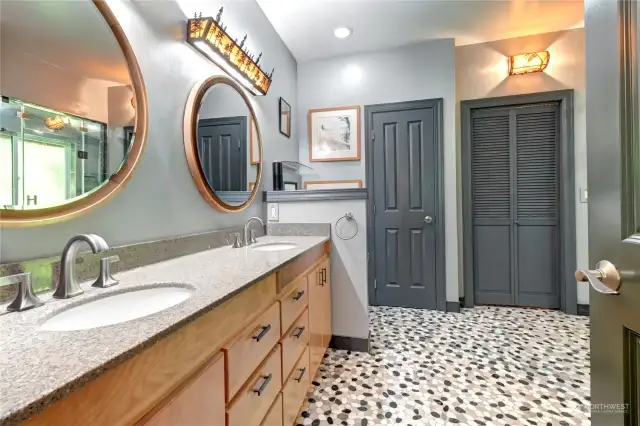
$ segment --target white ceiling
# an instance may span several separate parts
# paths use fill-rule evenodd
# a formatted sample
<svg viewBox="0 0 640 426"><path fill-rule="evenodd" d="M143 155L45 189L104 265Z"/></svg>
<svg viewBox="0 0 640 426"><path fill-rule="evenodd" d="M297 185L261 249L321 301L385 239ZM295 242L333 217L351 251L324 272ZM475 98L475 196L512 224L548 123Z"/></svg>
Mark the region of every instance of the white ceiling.
<svg viewBox="0 0 640 426"><path fill-rule="evenodd" d="M2 60L11 60L7 56L18 54L26 55L84 77L126 84L130 83L127 65L123 54L108 25L91 0L0 0L0 36L4 48Z"/></svg>
<svg viewBox="0 0 640 426"><path fill-rule="evenodd" d="M455 38L457 46L568 29L583 26L583 0L257 0L260 6L296 59L302 61L394 47L436 38ZM354 32L349 38L340 40L333 36L334 29L341 26L350 27Z"/></svg>

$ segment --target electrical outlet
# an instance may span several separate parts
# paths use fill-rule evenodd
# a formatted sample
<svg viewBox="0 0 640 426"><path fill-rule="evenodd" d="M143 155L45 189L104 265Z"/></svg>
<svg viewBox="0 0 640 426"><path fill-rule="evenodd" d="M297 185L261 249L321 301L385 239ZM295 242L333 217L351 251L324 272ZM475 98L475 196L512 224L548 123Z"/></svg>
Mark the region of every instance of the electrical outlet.
<svg viewBox="0 0 640 426"><path fill-rule="evenodd" d="M268 203L268 221L271 222L278 222L279 220L279 204L277 203Z"/></svg>

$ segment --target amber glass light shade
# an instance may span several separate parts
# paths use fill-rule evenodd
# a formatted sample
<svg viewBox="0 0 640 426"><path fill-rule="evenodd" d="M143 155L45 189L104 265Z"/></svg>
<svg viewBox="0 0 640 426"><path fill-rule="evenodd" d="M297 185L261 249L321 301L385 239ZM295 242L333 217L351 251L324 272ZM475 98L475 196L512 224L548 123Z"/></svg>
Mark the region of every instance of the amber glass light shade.
<svg viewBox="0 0 640 426"><path fill-rule="evenodd" d="M243 48L232 39L213 17L188 19L187 28L187 41L203 54L222 68L241 84L255 95L267 95L271 82L271 77L264 72L253 58L247 54Z"/></svg>
<svg viewBox="0 0 640 426"><path fill-rule="evenodd" d="M53 116L45 119L45 124L47 128L54 130L58 130L64 127L65 123L63 118L60 116Z"/></svg>
<svg viewBox="0 0 640 426"><path fill-rule="evenodd" d="M550 58L550 54L547 50L543 52L539 52L522 54L511 56L509 58L509 75L516 75L543 71L548 65Z"/></svg>

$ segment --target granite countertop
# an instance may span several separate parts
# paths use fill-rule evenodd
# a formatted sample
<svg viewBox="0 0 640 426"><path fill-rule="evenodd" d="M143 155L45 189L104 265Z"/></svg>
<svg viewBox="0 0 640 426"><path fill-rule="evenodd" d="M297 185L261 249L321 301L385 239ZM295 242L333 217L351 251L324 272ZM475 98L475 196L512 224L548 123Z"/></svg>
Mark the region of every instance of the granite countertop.
<svg viewBox="0 0 640 426"><path fill-rule="evenodd" d="M266 236L259 239L259 243L289 241L297 243L298 247L290 250L270 252L256 251L251 248L233 249L227 246L174 259L116 274L120 284L107 289L92 288L89 281L82 284L85 293L75 298L64 300L51 299L51 293L39 297L46 302L44 306L20 313L5 313L1 307L0 324L0 425L16 425L95 378L100 374L126 360L176 329L202 315L306 251L328 240L328 236ZM40 324L57 312L92 299L137 288L154 287L160 284L175 284L192 289L194 293L190 298L180 304L151 315L123 323L86 330L64 332L44 331L39 329Z"/></svg>

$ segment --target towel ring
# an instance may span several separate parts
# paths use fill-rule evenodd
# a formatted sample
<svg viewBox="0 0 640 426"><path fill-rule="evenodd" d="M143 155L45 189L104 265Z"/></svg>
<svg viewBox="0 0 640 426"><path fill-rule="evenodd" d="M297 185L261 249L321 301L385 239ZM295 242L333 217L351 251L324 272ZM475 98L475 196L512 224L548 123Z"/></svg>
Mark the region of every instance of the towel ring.
<svg viewBox="0 0 640 426"><path fill-rule="evenodd" d="M350 240L354 238L358 233L359 229L356 225L356 230L354 234L351 237L345 238L339 234L338 228L338 224L339 224L341 220L345 219L348 221L355 221L357 226L357 222L354 217L354 216L351 212L347 212L336 221L335 226L335 232L338 237L342 240Z"/></svg>

